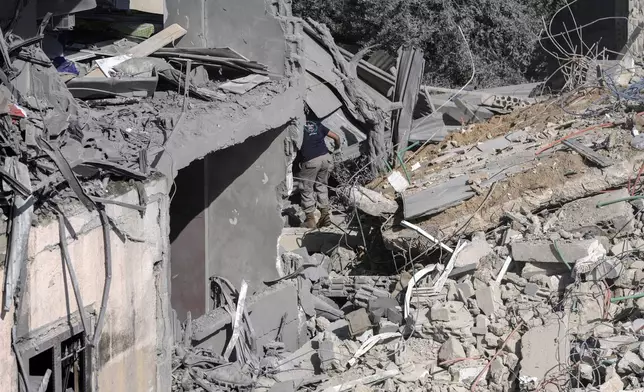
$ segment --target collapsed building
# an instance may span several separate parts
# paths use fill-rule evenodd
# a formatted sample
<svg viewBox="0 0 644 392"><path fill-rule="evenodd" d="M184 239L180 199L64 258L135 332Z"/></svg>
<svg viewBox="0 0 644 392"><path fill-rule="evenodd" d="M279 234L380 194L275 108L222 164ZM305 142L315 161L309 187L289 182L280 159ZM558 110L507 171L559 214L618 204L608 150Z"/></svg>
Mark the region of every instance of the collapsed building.
<svg viewBox="0 0 644 392"><path fill-rule="evenodd" d="M137 1L17 2L0 15L0 130L2 153L3 293L0 327L0 383L7 391L209 391L232 390L408 391L598 389L602 391L634 390L642 386L642 235L641 70L630 61L642 57L635 43L596 70L597 57L572 74L564 73L566 88L555 96L545 95L542 82L475 91L423 85L423 51L403 46L396 59L382 52L354 54L337 45L325 25L291 16L289 1ZM333 159L350 174L334 187L338 201L331 228L310 230L298 227L303 217L294 197L298 186L296 157L304 121L314 119L341 135L343 146ZM631 3L627 17L638 21L637 5Z"/></svg>

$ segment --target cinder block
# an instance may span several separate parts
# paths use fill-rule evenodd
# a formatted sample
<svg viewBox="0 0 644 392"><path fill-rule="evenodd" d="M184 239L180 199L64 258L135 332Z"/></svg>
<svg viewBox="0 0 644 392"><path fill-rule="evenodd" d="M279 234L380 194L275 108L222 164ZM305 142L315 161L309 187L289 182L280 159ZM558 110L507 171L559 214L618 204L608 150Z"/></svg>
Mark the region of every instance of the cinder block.
<svg viewBox="0 0 644 392"><path fill-rule="evenodd" d="M372 327L372 321L370 316L366 309L362 308L349 313L345 317L348 323L349 331L353 337L363 333Z"/></svg>

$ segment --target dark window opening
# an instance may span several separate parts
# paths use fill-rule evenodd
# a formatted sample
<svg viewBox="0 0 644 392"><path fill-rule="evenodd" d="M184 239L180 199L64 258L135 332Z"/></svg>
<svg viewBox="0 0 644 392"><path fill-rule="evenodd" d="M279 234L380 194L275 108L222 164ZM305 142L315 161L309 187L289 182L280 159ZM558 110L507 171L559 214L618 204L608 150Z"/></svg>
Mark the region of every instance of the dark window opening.
<svg viewBox="0 0 644 392"><path fill-rule="evenodd" d="M46 392L54 392L54 381L53 377L54 367L54 351L52 347L29 359L29 381L32 386L32 391L34 387L39 388L48 370L52 373L50 376Z"/></svg>
<svg viewBox="0 0 644 392"><path fill-rule="evenodd" d="M85 332L81 332L72 336L71 332L67 332L41 342L37 344L38 350L30 349L23 351L30 390L39 391L46 375L50 371L46 392L91 392L91 368L89 347L86 346ZM25 390L21 384L21 391Z"/></svg>

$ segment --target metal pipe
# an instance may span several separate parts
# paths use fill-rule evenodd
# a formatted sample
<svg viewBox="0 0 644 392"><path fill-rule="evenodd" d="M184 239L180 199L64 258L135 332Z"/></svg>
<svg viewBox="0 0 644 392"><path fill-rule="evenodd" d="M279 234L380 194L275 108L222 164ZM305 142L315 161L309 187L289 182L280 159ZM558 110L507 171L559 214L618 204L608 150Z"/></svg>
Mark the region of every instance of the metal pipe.
<svg viewBox="0 0 644 392"><path fill-rule="evenodd" d="M97 347L100 339L105 320L105 316L111 284L112 272L112 258L111 251L110 228L109 221L104 209L99 209L99 214L103 228L104 247L105 257L105 280L104 287L96 329L92 341L92 346Z"/></svg>
<svg viewBox="0 0 644 392"><path fill-rule="evenodd" d="M78 281L71 259L67 245L66 238L66 231L63 217L59 215L59 238L62 256L68 271L71 280L74 293L81 318L82 325L85 332L85 338L88 343L89 340L89 326L87 314L83 303Z"/></svg>

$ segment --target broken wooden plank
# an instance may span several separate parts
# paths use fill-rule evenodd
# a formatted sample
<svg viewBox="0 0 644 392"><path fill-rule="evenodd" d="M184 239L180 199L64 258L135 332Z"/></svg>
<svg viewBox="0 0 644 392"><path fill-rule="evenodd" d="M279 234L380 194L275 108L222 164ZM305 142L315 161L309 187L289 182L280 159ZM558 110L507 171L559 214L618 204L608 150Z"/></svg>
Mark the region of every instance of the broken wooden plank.
<svg viewBox="0 0 644 392"><path fill-rule="evenodd" d="M614 162L610 159L601 155L590 148L586 146L579 141L575 139L569 139L562 142L562 143L584 157L585 158L596 165L601 168L605 168L611 166Z"/></svg>
<svg viewBox="0 0 644 392"><path fill-rule="evenodd" d="M173 24L150 38L127 50L124 55L102 59L96 61L99 66L100 70L94 70L86 76L100 77L101 74L109 77L109 71L118 64L131 58L139 58L148 56L167 45L184 36L188 32L178 24Z"/></svg>
<svg viewBox="0 0 644 392"><path fill-rule="evenodd" d="M185 35L188 32L178 24L173 24L153 36L130 49L126 53L134 58L139 57L145 57L151 54Z"/></svg>

